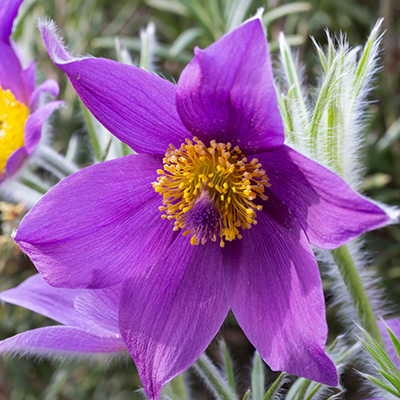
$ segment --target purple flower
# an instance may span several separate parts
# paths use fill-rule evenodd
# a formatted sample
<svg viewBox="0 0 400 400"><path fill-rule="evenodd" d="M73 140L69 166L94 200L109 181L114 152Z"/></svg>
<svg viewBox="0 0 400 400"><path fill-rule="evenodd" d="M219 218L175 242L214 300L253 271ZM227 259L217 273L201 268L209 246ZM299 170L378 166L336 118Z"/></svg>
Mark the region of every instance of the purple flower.
<svg viewBox="0 0 400 400"><path fill-rule="evenodd" d="M35 149L39 141L43 124L52 112L60 105L61 101L53 101L39 108L39 98L41 93L47 91L57 97L59 90L58 84L53 80L47 80L35 89L35 66L33 61L27 69L23 69L15 48L15 44L10 41L12 26L22 0L0 0L0 181L16 172L23 162Z"/></svg>
<svg viewBox="0 0 400 400"><path fill-rule="evenodd" d="M156 400L163 385L190 366L206 348L218 331L230 308L248 338L273 370L282 370L330 385L338 385L336 368L324 351L327 335L323 291L317 264L309 244L330 250L343 245L367 230L383 226L390 219L380 208L358 195L338 176L284 144L284 134L275 94L271 64L264 32L259 20L251 20L204 50L196 49L194 58L184 70L177 85L137 68L104 59L72 57L62 46L51 24L42 24L41 32L53 62L66 73L81 99L106 128L139 153L89 167L69 177L50 190L22 221L15 238L22 249L29 255L44 278L53 286L75 288L102 288L122 283L122 295L119 313L119 331L135 362L148 397Z"/></svg>
<svg viewBox="0 0 400 400"><path fill-rule="evenodd" d="M0 293L0 301L17 305L41 314L62 324L35 329L18 334L13 337L0 341L0 353L8 353L39 356L73 356L78 357L118 353L126 350L126 346L121 338L118 326L118 287L95 290L86 290L55 288L48 285L38 273L25 281L17 287Z"/></svg>

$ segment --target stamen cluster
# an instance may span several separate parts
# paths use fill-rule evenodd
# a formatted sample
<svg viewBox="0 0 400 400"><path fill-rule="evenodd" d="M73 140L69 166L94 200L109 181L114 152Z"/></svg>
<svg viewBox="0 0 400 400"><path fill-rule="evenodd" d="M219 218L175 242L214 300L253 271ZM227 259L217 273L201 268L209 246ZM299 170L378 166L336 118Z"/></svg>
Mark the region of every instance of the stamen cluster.
<svg viewBox="0 0 400 400"><path fill-rule="evenodd" d="M238 146L232 148L231 143L217 143L213 140L208 148L201 140L195 137L192 141L188 139L178 148L170 145L163 160L164 168L157 171L160 176L153 184L155 191L163 195L163 206L159 207L160 211L165 212L161 218L174 219L174 230L182 229L184 235L191 234L191 241L193 245L203 244L209 239L215 241L219 235L221 248L224 246L224 240L231 241L237 238L241 239L240 229L249 229L252 224L256 224L256 212L262 209L262 205L257 205L253 202L257 197L267 201L264 191L265 187L269 187L268 177L257 159L253 159L249 162Z"/></svg>
<svg viewBox="0 0 400 400"><path fill-rule="evenodd" d="M10 90L3 90L0 85L0 173L5 168L8 157L17 149L24 145L24 126L29 113L28 108L23 104L16 100L14 96Z"/></svg>

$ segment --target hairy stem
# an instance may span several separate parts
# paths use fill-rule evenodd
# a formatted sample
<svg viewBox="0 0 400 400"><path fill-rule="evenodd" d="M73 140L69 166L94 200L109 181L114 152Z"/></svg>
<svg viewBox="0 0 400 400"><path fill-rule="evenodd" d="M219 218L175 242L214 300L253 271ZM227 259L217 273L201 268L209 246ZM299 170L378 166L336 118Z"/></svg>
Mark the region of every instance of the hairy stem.
<svg viewBox="0 0 400 400"><path fill-rule="evenodd" d="M331 251L331 252L350 295L353 301L361 326L377 340L379 344L383 346L383 340L377 324L376 319L366 292L356 267L347 247L343 246Z"/></svg>

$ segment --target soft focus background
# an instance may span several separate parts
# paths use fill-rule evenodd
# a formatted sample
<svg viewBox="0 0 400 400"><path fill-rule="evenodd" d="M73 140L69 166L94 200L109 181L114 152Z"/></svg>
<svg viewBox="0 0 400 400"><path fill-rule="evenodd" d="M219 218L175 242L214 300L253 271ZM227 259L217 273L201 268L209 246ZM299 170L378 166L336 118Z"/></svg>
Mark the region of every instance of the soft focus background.
<svg viewBox="0 0 400 400"><path fill-rule="evenodd" d="M52 147L65 155L71 139L79 148L75 161L82 166L92 163L92 154L81 107L74 91L64 76L50 62L36 27L37 19L45 15L55 20L72 51L116 59L126 59L126 49L136 64L140 62L140 30L146 28L149 22L154 22L157 41L155 51L154 68L169 80L177 80L183 68L192 57L194 45L205 48L229 29L221 12L223 2L232 4L232 10L239 7L246 9L246 17L254 14L258 7L265 7L270 20L268 31L270 46L273 56L278 61L277 38L280 31L284 31L290 44L295 47L305 67L306 84L315 85L317 58L310 39L311 34L322 46L326 43L324 31L327 27L332 32L346 32L351 45L363 45L378 17L384 17L383 27L386 31L382 41L381 70L377 75L365 130L365 163L366 175L363 189L371 198L390 204L400 204L400 2L396 0L311 0L307 2L289 2L278 0L87 0L25 0L18 18L14 36L28 59L33 59L37 64L39 82L45 77L57 79L61 87L60 97L69 104L52 118ZM24 400L35 399L113 399L117 400L143 398L136 391L141 386L133 362L128 358L122 362L108 364L67 362L66 363L0 358L0 399ZM367 235L367 244L373 259L372 268L377 270L382 278L382 289L395 310L400 311L400 226L391 226ZM33 265L18 250L9 235L23 214L23 208L2 202L0 206L0 291L15 286L35 272ZM250 365L254 350L234 322L228 319L220 334L230 347L237 365L237 373L244 392L250 381ZM18 307L3 305L0 310L0 340L19 332L52 323L40 316ZM361 399L359 377L353 376L344 380L348 390L347 399ZM334 320L334 313L327 313L332 332L340 333L341 323ZM196 392L201 393L202 389L191 376ZM215 343L210 350L212 354L218 354ZM209 398L204 390L204 399Z"/></svg>

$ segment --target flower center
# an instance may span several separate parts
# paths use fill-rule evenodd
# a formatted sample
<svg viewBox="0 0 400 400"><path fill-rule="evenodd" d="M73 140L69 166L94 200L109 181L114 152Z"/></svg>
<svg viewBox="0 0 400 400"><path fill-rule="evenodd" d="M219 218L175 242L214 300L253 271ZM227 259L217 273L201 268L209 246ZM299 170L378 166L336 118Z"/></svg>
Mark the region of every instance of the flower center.
<svg viewBox="0 0 400 400"><path fill-rule="evenodd" d="M215 241L219 236L221 248L224 246L224 240L231 241L237 238L241 239L240 229L250 229L252 224L256 224L256 212L262 209L262 205L256 205L253 201L258 197L265 201L264 188L270 186L267 176L257 159L252 159L250 163L237 146L232 148L231 143L217 143L213 140L208 148L202 141L195 137L192 141L186 138L186 143L177 149L172 145L168 148L163 161L165 169L156 171L160 175L153 184L155 191L163 195L163 206L158 208L164 213L161 218L174 219L174 230L183 229L183 235L192 235L191 244L196 245L205 243L208 239Z"/></svg>
<svg viewBox="0 0 400 400"><path fill-rule="evenodd" d="M6 165L7 159L15 150L24 145L24 126L29 113L28 108L23 104L17 101L10 90L3 90L0 85L0 175Z"/></svg>

